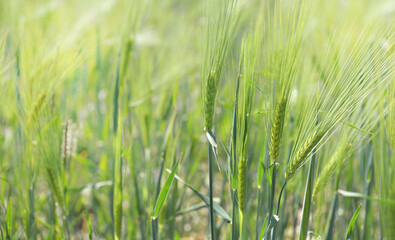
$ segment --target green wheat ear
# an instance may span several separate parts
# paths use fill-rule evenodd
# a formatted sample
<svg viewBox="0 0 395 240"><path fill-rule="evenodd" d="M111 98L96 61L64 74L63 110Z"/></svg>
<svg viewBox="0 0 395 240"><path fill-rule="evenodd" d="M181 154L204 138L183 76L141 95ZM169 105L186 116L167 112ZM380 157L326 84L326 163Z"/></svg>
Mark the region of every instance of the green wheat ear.
<svg viewBox="0 0 395 240"><path fill-rule="evenodd" d="M325 134L325 131L321 130L314 132L312 136L305 142L300 150L299 150L289 166L285 174L285 179L287 180L291 179L297 170L303 165L306 160L306 159L310 153L316 146Z"/></svg>
<svg viewBox="0 0 395 240"><path fill-rule="evenodd" d="M284 122L285 114L287 103L287 98L283 97L277 104L275 112L272 123L271 132L271 137L269 153L271 157L271 164L279 157L282 135Z"/></svg>
<svg viewBox="0 0 395 240"><path fill-rule="evenodd" d="M214 120L215 102L217 91L217 84L215 78L215 73L216 72L212 71L209 76L207 80L206 84L205 107L205 131L211 131L213 127Z"/></svg>
<svg viewBox="0 0 395 240"><path fill-rule="evenodd" d="M54 195L56 201L62 209L64 206L64 201L63 192L60 185L60 181L58 173L54 166L49 165L45 167L47 178L48 176L48 183L50 186Z"/></svg>
<svg viewBox="0 0 395 240"><path fill-rule="evenodd" d="M32 111L28 117L27 123L27 127L29 128L33 126L32 125L36 120L44 104L45 98L46 98L46 94L45 93L41 93L37 98L36 102Z"/></svg>
<svg viewBox="0 0 395 240"><path fill-rule="evenodd" d="M321 172L316 181L313 191L313 198L320 192L321 192L330 180L333 175L338 167L341 166L345 159L347 153L351 147L351 145L349 144L342 144L332 157Z"/></svg>
<svg viewBox="0 0 395 240"><path fill-rule="evenodd" d="M239 209L242 213L244 212L245 194L245 189L246 181L247 175L246 177L247 165L247 161L244 156L239 164L238 169L238 195L239 205Z"/></svg>

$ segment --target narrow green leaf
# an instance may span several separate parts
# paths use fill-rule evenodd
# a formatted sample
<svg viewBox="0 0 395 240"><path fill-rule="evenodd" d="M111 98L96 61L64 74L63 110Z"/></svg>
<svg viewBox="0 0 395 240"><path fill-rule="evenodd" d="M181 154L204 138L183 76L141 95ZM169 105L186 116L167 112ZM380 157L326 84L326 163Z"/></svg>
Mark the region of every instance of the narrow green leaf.
<svg viewBox="0 0 395 240"><path fill-rule="evenodd" d="M166 152L168 144L168 140L171 132L173 128L175 119L176 113L174 110L173 113L168 124L166 128L165 135L162 143L161 150L161 158L160 169L158 179L156 185L156 193L155 197L157 198L159 196L161 184L162 177L165 164L166 160Z"/></svg>
<svg viewBox="0 0 395 240"><path fill-rule="evenodd" d="M115 156L113 174L113 201L114 231L114 239L121 239L122 221L122 191L123 193L122 184L122 125L121 118L118 118L118 125L117 123L118 128L114 142L114 146Z"/></svg>
<svg viewBox="0 0 395 240"><path fill-rule="evenodd" d="M257 172L257 185L260 190L265 170L264 168L265 152L266 139L266 135L263 136L264 141L263 142L261 155L259 159L259 162Z"/></svg>
<svg viewBox="0 0 395 240"><path fill-rule="evenodd" d="M199 210L203 208L206 208L207 206L207 204L203 202L204 203L201 203L195 204L191 206L176 212L177 217L178 215L182 215L192 212Z"/></svg>
<svg viewBox="0 0 395 240"><path fill-rule="evenodd" d="M114 91L113 102L113 132L116 134L118 126L118 122L119 114L118 115L119 109L119 102L120 84L120 58L121 51L119 51L118 56L116 68L116 75Z"/></svg>
<svg viewBox="0 0 395 240"><path fill-rule="evenodd" d="M220 142L221 144L226 153L227 157L229 157L230 159L231 155L231 154L228 149L221 140Z"/></svg>
<svg viewBox="0 0 395 240"><path fill-rule="evenodd" d="M175 175L176 172L180 162L181 158L179 158L172 170L163 187L161 190L156 202L152 218L154 219L158 218L160 212L162 207L163 207L164 203L167 198L174 179Z"/></svg>
<svg viewBox="0 0 395 240"><path fill-rule="evenodd" d="M79 192L79 194L85 195L83 194L88 194L94 190L98 190L104 187L111 186L113 185L112 181L100 181L102 182L91 183L84 186L72 188L69 188L68 191L74 193Z"/></svg>
<svg viewBox="0 0 395 240"><path fill-rule="evenodd" d="M176 78L174 83L173 96L172 102L173 106L175 106L177 101L178 91L178 78Z"/></svg>
<svg viewBox="0 0 395 240"><path fill-rule="evenodd" d="M233 222L232 221L230 217L226 211L216 202L215 201L213 205L214 211L215 213L226 222L229 223ZM181 179L179 176L175 175L175 178L179 181L185 185L190 189L205 202L208 207L209 205L209 198L201 193L190 185ZM166 170L169 172L169 169Z"/></svg>
<svg viewBox="0 0 395 240"><path fill-rule="evenodd" d="M267 213L264 221L262 225L261 231L259 239L263 239L264 237L265 231L265 227L267 223L268 218L268 214Z"/></svg>
<svg viewBox="0 0 395 240"><path fill-rule="evenodd" d="M12 202L11 195L8 200L8 205L6 211L6 237L7 239L11 239L12 225Z"/></svg>
<svg viewBox="0 0 395 240"><path fill-rule="evenodd" d="M355 222L359 214L362 204L362 202L358 207L356 211L354 213L351 219L347 230L346 239L351 239L351 236L353 232L355 226Z"/></svg>
<svg viewBox="0 0 395 240"><path fill-rule="evenodd" d="M94 239L92 237L92 225L90 217L89 212L87 212L86 215L88 226L88 235L90 240Z"/></svg>
<svg viewBox="0 0 395 240"><path fill-rule="evenodd" d="M127 39L125 44L123 45L126 45L123 53L122 64L122 69L120 69L121 73L121 79L123 79L127 71L127 69L129 62L132 50L133 50L134 45L134 41L130 39Z"/></svg>
<svg viewBox="0 0 395 240"><path fill-rule="evenodd" d="M395 205L395 201L391 200L385 199L376 198L364 195L360 193L353 192L341 190L340 189L336 191L338 194L344 197L359 198L365 199L378 202L385 204L391 205Z"/></svg>

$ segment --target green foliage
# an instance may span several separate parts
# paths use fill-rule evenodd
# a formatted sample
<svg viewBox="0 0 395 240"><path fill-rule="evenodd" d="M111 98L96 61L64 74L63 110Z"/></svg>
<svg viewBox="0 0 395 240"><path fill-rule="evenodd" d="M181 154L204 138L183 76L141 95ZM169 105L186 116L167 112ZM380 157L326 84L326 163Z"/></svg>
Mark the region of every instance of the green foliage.
<svg viewBox="0 0 395 240"><path fill-rule="evenodd" d="M9 0L0 3L0 239L176 239L189 238L204 239L211 235L211 239L290 239L316 237L335 239L346 234L348 225L354 228L351 238L371 239L390 238L395 235L395 153L395 37L394 4L392 0L358 0L338 1L308 0L220 0L188 1L166 0L105 0L101 1ZM362 200L364 206L355 211Z"/></svg>
<svg viewBox="0 0 395 240"><path fill-rule="evenodd" d="M357 209L354 213L349 223L346 235L346 240L351 239L351 236L355 227L356 220L359 214L362 204L360 204Z"/></svg>

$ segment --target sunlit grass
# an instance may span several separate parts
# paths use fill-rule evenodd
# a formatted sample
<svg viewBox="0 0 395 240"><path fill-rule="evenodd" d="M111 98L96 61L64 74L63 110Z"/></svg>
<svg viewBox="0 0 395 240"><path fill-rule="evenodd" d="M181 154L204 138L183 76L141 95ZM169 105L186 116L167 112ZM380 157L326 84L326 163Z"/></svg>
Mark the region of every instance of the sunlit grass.
<svg viewBox="0 0 395 240"><path fill-rule="evenodd" d="M34 1L0 0L0 233L2 239L246 239L345 239L391 239L395 225L395 164L393 152L395 148L395 4L389 0L355 0L343 1L297 0L262 1L254 0L177 1L173 0L132 0L78 1L38 0Z"/></svg>

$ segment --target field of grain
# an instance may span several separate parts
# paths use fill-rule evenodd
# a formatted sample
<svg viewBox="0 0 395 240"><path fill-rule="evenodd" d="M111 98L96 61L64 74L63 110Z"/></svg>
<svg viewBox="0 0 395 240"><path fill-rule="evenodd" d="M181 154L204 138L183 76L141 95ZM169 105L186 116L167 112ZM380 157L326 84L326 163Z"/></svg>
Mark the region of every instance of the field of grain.
<svg viewBox="0 0 395 240"><path fill-rule="evenodd" d="M395 46L395 0L388 0L67 0L0 0L0 239L181 239L243 239L269 240L290 239L395 239Z"/></svg>

